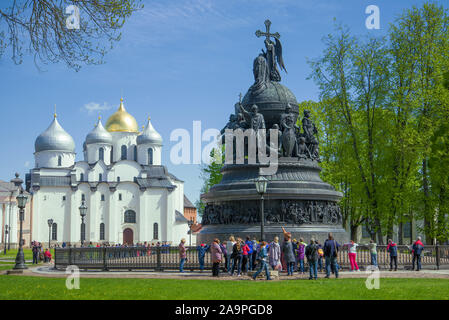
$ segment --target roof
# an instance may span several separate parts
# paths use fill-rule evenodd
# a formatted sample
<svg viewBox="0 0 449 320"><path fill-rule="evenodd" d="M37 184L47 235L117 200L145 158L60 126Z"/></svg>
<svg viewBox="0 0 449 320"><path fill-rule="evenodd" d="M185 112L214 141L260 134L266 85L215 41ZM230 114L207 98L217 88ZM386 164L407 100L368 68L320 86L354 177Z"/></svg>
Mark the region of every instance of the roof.
<svg viewBox="0 0 449 320"><path fill-rule="evenodd" d="M187 197L187 196L184 195L184 208L196 208L192 203Z"/></svg>
<svg viewBox="0 0 449 320"><path fill-rule="evenodd" d="M188 223L189 221L182 213L176 210L175 213L175 221L177 222L184 223Z"/></svg>
<svg viewBox="0 0 449 320"><path fill-rule="evenodd" d="M0 180L0 192L11 192L17 190L17 189L13 183Z"/></svg>

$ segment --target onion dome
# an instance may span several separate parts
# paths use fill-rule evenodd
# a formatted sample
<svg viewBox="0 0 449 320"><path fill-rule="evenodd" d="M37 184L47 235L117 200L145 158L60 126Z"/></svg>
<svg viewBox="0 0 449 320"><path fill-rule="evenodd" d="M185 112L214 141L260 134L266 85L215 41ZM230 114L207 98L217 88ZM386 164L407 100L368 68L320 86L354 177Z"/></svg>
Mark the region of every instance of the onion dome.
<svg viewBox="0 0 449 320"><path fill-rule="evenodd" d="M126 111L123 103L123 99L122 97L119 109L109 118L106 124L106 130L110 132L123 132L138 133L139 131L138 125L136 119Z"/></svg>
<svg viewBox="0 0 449 320"><path fill-rule="evenodd" d="M163 141L161 136L154 128L151 123L150 118L148 118L148 121L146 126L143 131L137 138L137 144L140 145L146 144L161 145Z"/></svg>
<svg viewBox="0 0 449 320"><path fill-rule="evenodd" d="M46 131L39 135L35 142L35 152L50 151L55 151L75 153L75 143L73 139L61 126L57 120L57 116L55 113L53 121Z"/></svg>
<svg viewBox="0 0 449 320"><path fill-rule="evenodd" d="M87 145L92 144L112 144L113 140L112 136L103 126L101 121L101 117L100 116L97 124L93 130L87 135L86 139L86 143Z"/></svg>

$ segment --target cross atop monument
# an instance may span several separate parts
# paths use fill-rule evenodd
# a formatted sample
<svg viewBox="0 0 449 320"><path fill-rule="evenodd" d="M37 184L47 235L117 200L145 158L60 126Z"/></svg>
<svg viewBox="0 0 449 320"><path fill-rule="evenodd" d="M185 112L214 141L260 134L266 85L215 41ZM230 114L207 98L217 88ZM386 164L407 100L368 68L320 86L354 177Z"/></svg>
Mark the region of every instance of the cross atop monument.
<svg viewBox="0 0 449 320"><path fill-rule="evenodd" d="M273 37L279 40L280 39L280 35L278 32L274 33L270 33L271 21L267 19L264 23L266 27L266 32L261 32L263 31L257 30L255 33L257 37L260 37L265 36L266 38L266 40L270 40L270 37Z"/></svg>

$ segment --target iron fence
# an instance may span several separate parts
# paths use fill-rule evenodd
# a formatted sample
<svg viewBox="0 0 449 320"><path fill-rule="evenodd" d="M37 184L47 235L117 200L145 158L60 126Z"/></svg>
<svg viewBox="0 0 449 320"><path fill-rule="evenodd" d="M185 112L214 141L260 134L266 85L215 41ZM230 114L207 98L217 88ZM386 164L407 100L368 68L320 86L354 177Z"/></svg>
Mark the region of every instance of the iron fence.
<svg viewBox="0 0 449 320"><path fill-rule="evenodd" d="M98 248L55 248L55 269L64 269L70 265L76 265L82 270L152 270L156 271L173 270L178 270L180 262L179 247L102 247ZM444 266L449 267L449 246L425 246L421 258L422 266L437 269ZM184 270L199 270L200 268L198 252L197 247L186 247L187 259L184 266ZM398 266L407 269L411 267L413 256L410 246L398 246ZM357 263L361 268L371 265L371 257L369 247L360 245L357 249ZM377 246L377 262L380 269L388 269L390 265L390 256L387 250L387 246ZM342 269L348 269L350 264L346 247L342 247L338 254L338 263ZM212 266L210 250L208 250L204 258L204 270L211 270Z"/></svg>

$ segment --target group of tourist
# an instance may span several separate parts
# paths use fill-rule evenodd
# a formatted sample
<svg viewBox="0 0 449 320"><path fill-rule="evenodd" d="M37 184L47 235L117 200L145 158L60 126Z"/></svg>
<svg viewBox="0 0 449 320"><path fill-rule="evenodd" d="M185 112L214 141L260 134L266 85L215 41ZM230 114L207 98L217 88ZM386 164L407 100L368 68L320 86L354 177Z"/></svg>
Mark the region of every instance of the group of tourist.
<svg viewBox="0 0 449 320"><path fill-rule="evenodd" d="M42 243L35 241L31 241L31 245L33 260L32 264L39 264L40 262L49 263L50 263L52 259L52 255L49 249L42 246Z"/></svg>
<svg viewBox="0 0 449 320"><path fill-rule="evenodd" d="M197 248L201 273L204 269L204 261L206 252L210 249L213 264L212 275L218 278L220 271L220 266L223 262L223 271L232 276L236 274L238 278L249 271L256 271L252 276L254 280L264 270L267 280L271 280L269 269L281 271L286 270L288 276L292 276L296 271L301 274L305 274L305 260L309 267L309 279L316 280L323 267L323 258L325 263L325 278L329 278L332 272L338 278L340 268L337 261L338 253L343 246L348 248L348 259L350 263L350 272L360 271L357 261L357 249L359 245L352 240L348 243L340 245L334 238L332 233L328 233L328 238L322 246L318 240L312 238L308 244L304 242L303 238L292 240L291 233L284 231L284 241L280 245L278 236L270 243L263 241L258 241L254 238L246 237L246 240L232 236L225 242L216 239L209 245L202 243ZM421 270L421 257L424 247L420 237L412 245L413 264L412 268L415 269L415 261L417 266L417 271ZM387 248L390 258L390 271L397 270L397 258L398 254L397 245L390 238ZM370 250L371 265L377 267L377 244L372 240L367 244L362 244ZM184 238L179 245L180 263L180 272L184 272L184 267L187 257L187 251Z"/></svg>

